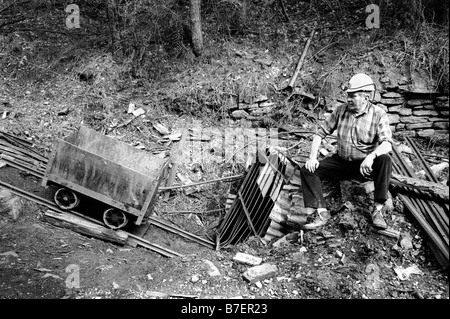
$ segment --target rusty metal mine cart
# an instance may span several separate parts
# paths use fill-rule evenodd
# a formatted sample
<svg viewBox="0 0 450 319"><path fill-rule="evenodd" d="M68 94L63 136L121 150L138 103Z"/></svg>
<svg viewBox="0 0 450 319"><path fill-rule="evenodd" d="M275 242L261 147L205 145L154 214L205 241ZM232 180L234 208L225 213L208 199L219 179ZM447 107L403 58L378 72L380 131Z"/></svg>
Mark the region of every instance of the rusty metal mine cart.
<svg viewBox="0 0 450 319"><path fill-rule="evenodd" d="M158 188L168 166L167 160L154 156L125 143L82 126L78 130L65 139L56 139L53 151L50 156L42 183L44 187L51 184L57 185L59 189L54 193L54 201L62 210L71 210L79 205L81 194L107 205L107 209L103 211L103 223L111 229L118 229L123 227L132 219L137 226L141 224L149 208L153 206L157 197Z"/></svg>

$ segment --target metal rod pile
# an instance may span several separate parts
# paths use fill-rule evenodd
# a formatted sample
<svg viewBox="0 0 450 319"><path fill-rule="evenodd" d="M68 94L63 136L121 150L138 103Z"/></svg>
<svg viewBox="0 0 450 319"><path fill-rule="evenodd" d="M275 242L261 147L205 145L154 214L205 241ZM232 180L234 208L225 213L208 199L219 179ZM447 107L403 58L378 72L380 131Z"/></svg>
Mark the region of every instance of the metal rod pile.
<svg viewBox="0 0 450 319"><path fill-rule="evenodd" d="M238 194L232 204L228 212L225 216L219 228L216 249L241 242L253 235L259 237L263 235L267 229L270 223L269 215L280 192L284 183L284 173L286 166L286 159L281 157L277 154L263 153L258 149L258 153L255 157L255 161L250 167L242 183L239 188Z"/></svg>
<svg viewBox="0 0 450 319"><path fill-rule="evenodd" d="M449 264L449 211L448 202L438 201L418 197L418 194L414 192L409 192L408 196L401 193L397 194L406 207L415 218L430 239L430 248L443 269L447 269ZM393 169L395 173L410 177L414 177L414 173L410 167L405 163L397 149L393 147L394 160L393 163ZM434 182L439 182L418 150L412 139L407 137L407 141L413 151L415 156L419 159L420 164L426 173L427 180Z"/></svg>
<svg viewBox="0 0 450 319"><path fill-rule="evenodd" d="M9 165L18 169L24 170L33 175L40 177L44 175L47 159L36 151L32 146L32 142L10 134L6 132L0 131L0 159Z"/></svg>

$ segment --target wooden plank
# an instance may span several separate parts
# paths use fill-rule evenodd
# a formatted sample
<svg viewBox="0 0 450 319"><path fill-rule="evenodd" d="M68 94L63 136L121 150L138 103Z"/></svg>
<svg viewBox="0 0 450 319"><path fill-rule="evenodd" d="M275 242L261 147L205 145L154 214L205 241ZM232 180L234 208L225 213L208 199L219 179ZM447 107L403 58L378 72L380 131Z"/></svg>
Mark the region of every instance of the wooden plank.
<svg viewBox="0 0 450 319"><path fill-rule="evenodd" d="M0 145L6 146L21 153L23 155L27 155L30 157L32 157L37 160L41 161L45 163L47 162L47 158L46 158L41 155L40 155L34 151L32 151L28 148L26 148L18 147L12 144L6 142L1 139L0 140Z"/></svg>
<svg viewBox="0 0 450 319"><path fill-rule="evenodd" d="M392 173L392 179L402 183L406 184L407 187L411 187L413 191L416 190L417 192L430 194L428 196L433 196L441 198L446 201L450 200L449 199L449 187L439 183L423 180L402 175L394 173ZM401 187L401 184L397 185Z"/></svg>
<svg viewBox="0 0 450 319"><path fill-rule="evenodd" d="M100 133L83 126L81 126L77 134L68 137L66 141L86 151L86 152L94 154L125 167L129 168L135 171L156 179L159 175L162 167L165 164L166 160L149 154L123 142Z"/></svg>
<svg viewBox="0 0 450 319"><path fill-rule="evenodd" d="M2 159L4 163L17 169L28 172L30 174L39 178L42 178L44 173L34 169L35 168L25 166L15 163L14 159L8 156L6 156L2 154L0 154L0 159ZM1 160L0 163L2 162ZM1 168L1 164L0 166Z"/></svg>
<svg viewBox="0 0 450 319"><path fill-rule="evenodd" d="M40 164L40 162L29 157L25 156L17 151L11 148L6 146L0 145L0 152L4 152L3 153L12 157L17 158L23 161L31 164L35 166L39 166Z"/></svg>
<svg viewBox="0 0 450 319"><path fill-rule="evenodd" d="M170 170L168 178L167 177L166 188L172 185L174 181L178 167L182 159L187 156L185 148L186 140L188 138L189 132L188 125L189 127L190 121L189 119L188 121L184 126L181 139L179 143L176 147L172 149L170 157L172 166ZM164 199L167 200L170 195L170 191L167 191L164 196Z"/></svg>
<svg viewBox="0 0 450 319"><path fill-rule="evenodd" d="M310 36L307 41L305 47L299 60L298 61L295 71L289 83L288 87L293 88L296 80L301 68L312 39L315 33L315 29L314 28L311 32Z"/></svg>
<svg viewBox="0 0 450 319"><path fill-rule="evenodd" d="M103 198L114 200L134 209L141 210L147 197L148 192L151 192L153 185L153 180L147 176L94 154L90 153L62 140L58 140L55 145L56 154L46 175L49 181L60 183L63 181L69 182L73 185L80 185L84 190L89 190L102 196L102 197L94 197L104 202ZM104 203L110 204L108 200ZM90 196L93 194L85 194Z"/></svg>
<svg viewBox="0 0 450 319"><path fill-rule="evenodd" d="M65 213L63 214L55 212L51 210L47 210L44 215L45 220L50 223L56 226L70 229L76 232L81 234L124 245L127 241L128 237L128 234L120 230L113 230L97 224L91 222L85 219L69 213Z"/></svg>
<svg viewBox="0 0 450 319"><path fill-rule="evenodd" d="M154 181L153 186L153 187L149 193L142 209L142 213L138 218L135 223L137 225L141 225L142 222L145 216L147 216L153 209L156 203L157 198L158 194L158 189L166 174L168 166L168 162L166 162L166 163L162 169L162 172L157 180ZM145 228L141 228L141 235L139 235L143 237L147 231L149 226L149 224Z"/></svg>
<svg viewBox="0 0 450 319"><path fill-rule="evenodd" d="M41 185L44 187L47 187L48 183L48 177L52 168L56 155L56 148L54 147L51 152L49 157L48 161L42 181Z"/></svg>

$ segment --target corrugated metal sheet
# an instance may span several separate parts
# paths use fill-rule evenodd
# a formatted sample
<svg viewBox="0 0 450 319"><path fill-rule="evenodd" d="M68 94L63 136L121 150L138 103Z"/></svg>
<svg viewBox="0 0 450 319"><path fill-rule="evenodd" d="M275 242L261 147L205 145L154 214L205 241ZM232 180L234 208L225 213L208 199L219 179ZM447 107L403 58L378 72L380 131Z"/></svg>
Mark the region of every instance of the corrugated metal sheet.
<svg viewBox="0 0 450 319"><path fill-rule="evenodd" d="M239 188L238 193L229 210L225 216L219 228L217 242L217 249L242 242L251 236L256 236L260 237L264 235L271 221L269 217L271 211L285 182L284 178L284 174L286 167L286 158L275 152L271 153L268 148L264 153L259 149L253 163L249 168L243 181Z"/></svg>

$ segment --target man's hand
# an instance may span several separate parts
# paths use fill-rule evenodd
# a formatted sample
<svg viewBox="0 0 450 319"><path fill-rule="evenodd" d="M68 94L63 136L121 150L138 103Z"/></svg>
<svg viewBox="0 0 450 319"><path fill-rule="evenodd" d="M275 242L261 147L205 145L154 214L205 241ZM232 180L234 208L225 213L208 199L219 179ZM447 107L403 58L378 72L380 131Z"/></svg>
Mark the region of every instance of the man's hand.
<svg viewBox="0 0 450 319"><path fill-rule="evenodd" d="M360 166L360 170L361 174L365 177L369 177L373 169L372 168L373 163L374 159L375 158L373 154L368 154L370 155L367 155L363 162L362 162Z"/></svg>
<svg viewBox="0 0 450 319"><path fill-rule="evenodd" d="M312 173L319 167L319 163L317 159L309 159L305 164L306 169Z"/></svg>

